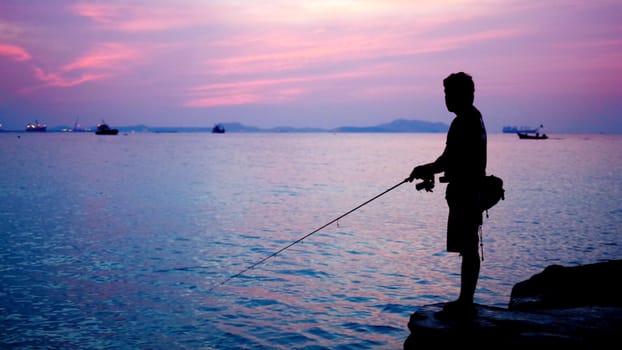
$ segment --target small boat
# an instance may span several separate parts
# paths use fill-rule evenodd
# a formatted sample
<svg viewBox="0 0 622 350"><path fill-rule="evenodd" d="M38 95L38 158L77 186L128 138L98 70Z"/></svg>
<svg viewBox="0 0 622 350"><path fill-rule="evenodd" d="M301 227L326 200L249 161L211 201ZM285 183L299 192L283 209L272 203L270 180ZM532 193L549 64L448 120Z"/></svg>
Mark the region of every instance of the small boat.
<svg viewBox="0 0 622 350"><path fill-rule="evenodd" d="M540 129L544 127L543 126L542 123L538 128L534 130L529 132L523 131L517 131L516 134L518 135L519 139L533 139L535 140L548 139L548 136L544 133L540 134Z"/></svg>
<svg viewBox="0 0 622 350"><path fill-rule="evenodd" d="M212 131L212 133L217 133L221 134L226 132L225 131L224 127L220 124L216 124L213 128Z"/></svg>
<svg viewBox="0 0 622 350"><path fill-rule="evenodd" d="M548 139L548 136L545 134L541 134L537 133L533 134L518 132L517 133L519 139L534 139L539 140L544 139Z"/></svg>
<svg viewBox="0 0 622 350"><path fill-rule="evenodd" d="M108 126L103 120L102 123L101 123L97 125L97 129L95 132L96 135L117 135L119 131L118 129L113 129Z"/></svg>
<svg viewBox="0 0 622 350"><path fill-rule="evenodd" d="M47 126L44 124L37 121L33 122L35 123L28 123L26 126L26 131L29 132L43 132L47 131Z"/></svg>

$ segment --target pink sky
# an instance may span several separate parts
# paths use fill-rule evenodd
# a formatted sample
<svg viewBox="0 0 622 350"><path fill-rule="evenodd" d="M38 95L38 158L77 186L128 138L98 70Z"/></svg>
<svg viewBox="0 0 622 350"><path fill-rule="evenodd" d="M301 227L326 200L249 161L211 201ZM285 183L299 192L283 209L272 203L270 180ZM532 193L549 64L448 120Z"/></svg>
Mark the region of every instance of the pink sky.
<svg viewBox="0 0 622 350"><path fill-rule="evenodd" d="M432 0L330 1L255 0L251 1L200 0L74 1L66 0L44 1L1 0L0 11L0 119L6 129L20 130L35 119L53 125L72 125L77 118L82 125L95 125L102 119L114 126L145 124L149 126L210 126L218 122L235 122L262 127L288 126L329 128L348 125L369 126L401 118L450 123L452 116L444 108L442 81L450 72L465 71L473 76L476 84L476 104L483 113L490 132L500 132L502 125L543 125L548 132L622 132L622 2L617 0L489 1Z"/></svg>

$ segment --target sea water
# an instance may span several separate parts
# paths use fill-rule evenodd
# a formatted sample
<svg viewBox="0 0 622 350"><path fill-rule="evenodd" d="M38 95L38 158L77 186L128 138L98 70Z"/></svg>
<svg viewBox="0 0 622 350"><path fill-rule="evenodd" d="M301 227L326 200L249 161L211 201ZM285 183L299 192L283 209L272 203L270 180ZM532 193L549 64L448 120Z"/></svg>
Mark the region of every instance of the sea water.
<svg viewBox="0 0 622 350"><path fill-rule="evenodd" d="M460 256L445 252L447 206L444 197L445 185L438 183L433 193L418 192L410 182L399 186L276 255L271 255L404 180L415 165L433 161L443 151L445 134L276 134L141 133L102 137L87 133L2 133L0 141L0 348L194 349L399 349L408 335L407 323L410 315L422 305L455 299L459 291ZM520 140L512 134L490 134L488 172L504 179L507 198L491 209L483 225L483 261L475 302L506 307L514 285L552 264L577 265L622 258L622 135L562 135L545 140Z"/></svg>

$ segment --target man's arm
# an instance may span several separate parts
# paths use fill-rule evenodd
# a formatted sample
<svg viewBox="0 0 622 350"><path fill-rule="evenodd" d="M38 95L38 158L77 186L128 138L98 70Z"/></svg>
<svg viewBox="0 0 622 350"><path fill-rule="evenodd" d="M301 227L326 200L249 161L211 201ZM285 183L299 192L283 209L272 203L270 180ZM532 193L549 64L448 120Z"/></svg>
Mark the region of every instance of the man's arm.
<svg viewBox="0 0 622 350"><path fill-rule="evenodd" d="M412 171L409 177L408 176L408 181L411 182L416 179L428 179L433 178L435 174L439 173L444 171L447 157L447 147L444 151L434 162L422 165L416 166Z"/></svg>

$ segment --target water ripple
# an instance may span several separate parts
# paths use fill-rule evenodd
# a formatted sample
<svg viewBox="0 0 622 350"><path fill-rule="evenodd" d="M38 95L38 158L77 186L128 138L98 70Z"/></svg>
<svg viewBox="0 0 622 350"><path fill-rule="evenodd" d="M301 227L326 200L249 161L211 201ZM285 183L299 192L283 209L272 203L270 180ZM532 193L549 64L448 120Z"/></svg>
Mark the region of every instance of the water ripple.
<svg viewBox="0 0 622 350"><path fill-rule="evenodd" d="M59 133L17 140L0 137L0 164L0 230L4 244L0 245L0 342L1 348L118 349L400 349L408 333L408 316L421 305L454 299L459 291L461 258L445 251L446 206L441 185L434 194L422 194L405 185L226 283L220 283L394 184L395 174L407 174L414 159L430 159L428 152L443 144L443 135L235 135L219 139L198 135L136 135L106 140ZM490 171L503 177L507 184L506 200L491 210L484 226L484 255L476 302L506 307L512 286L551 264L583 264L618 258L622 255L620 186L622 137L594 135L589 141L572 137L536 145L490 135ZM27 161L13 155L27 153L34 158Z"/></svg>

